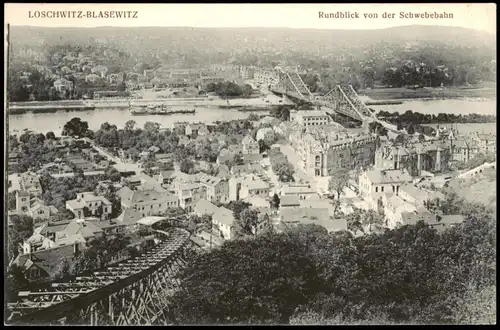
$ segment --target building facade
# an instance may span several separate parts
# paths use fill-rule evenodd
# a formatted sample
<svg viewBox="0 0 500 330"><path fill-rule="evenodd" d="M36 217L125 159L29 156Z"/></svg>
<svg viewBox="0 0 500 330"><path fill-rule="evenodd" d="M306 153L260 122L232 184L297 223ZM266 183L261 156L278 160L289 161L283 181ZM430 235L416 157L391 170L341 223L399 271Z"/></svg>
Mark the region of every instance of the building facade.
<svg viewBox="0 0 500 330"><path fill-rule="evenodd" d="M365 168L374 164L376 147L376 136L370 134L358 133L350 134L346 131L328 132L322 131L320 126L313 129L298 130L290 134L290 138L292 145L299 155L302 160L300 165L308 175L315 176L329 176L337 169L342 168L353 169L359 167Z"/></svg>
<svg viewBox="0 0 500 330"><path fill-rule="evenodd" d="M403 144L391 144L387 143L377 150L375 160L375 167L379 169L405 169L413 176L422 176L425 172L434 173L438 173L447 171L452 157L452 150L449 144L443 141L437 140L430 140L432 141L414 142Z"/></svg>

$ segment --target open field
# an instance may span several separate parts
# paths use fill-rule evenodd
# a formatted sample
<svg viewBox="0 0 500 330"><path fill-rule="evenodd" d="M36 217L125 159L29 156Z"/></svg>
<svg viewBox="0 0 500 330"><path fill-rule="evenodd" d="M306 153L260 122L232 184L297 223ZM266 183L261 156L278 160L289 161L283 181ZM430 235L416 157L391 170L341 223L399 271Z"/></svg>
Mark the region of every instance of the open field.
<svg viewBox="0 0 500 330"><path fill-rule="evenodd" d="M467 179L454 179L450 181L449 186L451 188L461 197L471 202L481 203L490 206L496 205L496 169L487 169L480 176Z"/></svg>
<svg viewBox="0 0 500 330"><path fill-rule="evenodd" d="M496 99L496 86L490 86L482 88L428 88L426 87L418 89L400 88L383 88L365 89L358 92L360 95L364 95L374 100L408 99L412 99L457 98L481 98Z"/></svg>

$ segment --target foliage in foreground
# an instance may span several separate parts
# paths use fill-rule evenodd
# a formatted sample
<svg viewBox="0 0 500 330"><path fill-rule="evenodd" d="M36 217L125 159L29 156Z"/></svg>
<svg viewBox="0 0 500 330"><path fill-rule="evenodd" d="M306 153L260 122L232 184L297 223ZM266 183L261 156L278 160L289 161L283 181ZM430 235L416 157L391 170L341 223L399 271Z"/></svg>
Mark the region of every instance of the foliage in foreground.
<svg viewBox="0 0 500 330"><path fill-rule="evenodd" d="M171 312L176 323L185 324L409 324L489 323L496 312L496 305L491 301L495 291L496 235L495 219L470 217L463 225L448 229L441 233L421 223L414 226L407 226L378 235L353 236L346 232L329 234L322 228L314 225L296 228L282 234L270 233L254 239L230 242L193 260L182 275L183 287L173 298Z"/></svg>

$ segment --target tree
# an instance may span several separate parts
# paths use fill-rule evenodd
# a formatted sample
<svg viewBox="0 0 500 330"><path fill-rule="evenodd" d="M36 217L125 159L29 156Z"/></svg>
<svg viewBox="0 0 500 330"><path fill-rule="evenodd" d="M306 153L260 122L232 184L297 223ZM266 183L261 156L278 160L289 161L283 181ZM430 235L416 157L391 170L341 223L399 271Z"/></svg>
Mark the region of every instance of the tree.
<svg viewBox="0 0 500 330"><path fill-rule="evenodd" d="M267 234L252 240L227 241L221 248L212 250L198 258L194 259L181 275L183 286L172 298L172 315L176 324L234 324L263 323L269 324L286 323L298 305L307 301L308 297L318 290L315 268L311 260L306 257L303 247L293 236Z"/></svg>
<svg viewBox="0 0 500 330"><path fill-rule="evenodd" d="M241 211L239 218L235 220L235 227L236 235L240 237L248 235L256 235L256 233L258 222L258 211L253 209L247 208Z"/></svg>
<svg viewBox="0 0 500 330"><path fill-rule="evenodd" d="M379 225L381 226L385 224L385 220L384 216L377 212L373 210L363 210L362 213L361 222L364 226L368 225L369 227L369 231L372 231L372 225Z"/></svg>
<svg viewBox="0 0 500 330"><path fill-rule="evenodd" d="M241 200L236 200L238 201L231 201L227 206L228 209L233 211L234 217L237 221L238 220L241 218L241 213L246 209L250 208L251 204L247 202L245 202Z"/></svg>
<svg viewBox="0 0 500 330"><path fill-rule="evenodd" d="M331 173L331 177L329 181L328 188L330 192L334 192L337 193L337 199L340 200L340 197L343 191L347 186L350 178L348 170L344 168L337 168Z"/></svg>
<svg viewBox="0 0 500 330"><path fill-rule="evenodd" d="M187 174L191 174L194 170L194 167L195 165L193 161L189 159L185 159L181 161L180 166L180 171Z"/></svg>
<svg viewBox="0 0 500 330"><path fill-rule="evenodd" d="M61 281L67 281L70 276L71 276L70 271L70 265L67 258L62 258L57 265L57 267L55 271L55 279Z"/></svg>
<svg viewBox="0 0 500 330"><path fill-rule="evenodd" d="M10 222L10 226L8 228L8 252L9 260L11 260L18 255L19 248L21 244L33 234L34 224L33 218L29 216L25 215L11 215L9 218Z"/></svg>
<svg viewBox="0 0 500 330"><path fill-rule="evenodd" d="M421 142L425 141L425 137L424 134L419 134L418 139L419 142Z"/></svg>
<svg viewBox="0 0 500 330"><path fill-rule="evenodd" d="M15 264L11 264L7 269L6 275L5 286L6 291L5 292L5 298L6 302L13 302L17 301L19 297L18 294L19 291L27 287L29 283L27 279L25 278L24 274L23 269Z"/></svg>
<svg viewBox="0 0 500 330"><path fill-rule="evenodd" d="M55 140L56 138L55 134L53 133L55 132L50 131L46 133L46 139L49 140Z"/></svg>
<svg viewBox="0 0 500 330"><path fill-rule="evenodd" d="M136 122L133 120L128 120L125 124L125 130L131 131L133 130L135 125L136 125Z"/></svg>
<svg viewBox="0 0 500 330"><path fill-rule="evenodd" d="M394 140L395 145L396 144L400 144L404 142L405 140L406 139L404 134L398 134Z"/></svg>
<svg viewBox="0 0 500 330"><path fill-rule="evenodd" d="M118 82L116 89L117 87L117 91L122 92L126 90L126 86L125 82L120 82L119 84Z"/></svg>
<svg viewBox="0 0 500 330"><path fill-rule="evenodd" d="M14 192L9 192L8 195L8 209L9 211L17 209L16 208L16 193Z"/></svg>
<svg viewBox="0 0 500 330"><path fill-rule="evenodd" d="M272 208L277 209L279 209L280 204L280 200L279 196L275 193L272 198L271 202L270 203Z"/></svg>
<svg viewBox="0 0 500 330"><path fill-rule="evenodd" d="M115 168L111 166L107 168L105 174L112 182L119 182L121 179L121 175L119 171Z"/></svg>
<svg viewBox="0 0 500 330"><path fill-rule="evenodd" d="M76 117L74 118L73 118L64 125L62 133L63 137L64 136L83 137L84 135L85 137L88 132L88 123L84 121L77 117Z"/></svg>
<svg viewBox="0 0 500 330"><path fill-rule="evenodd" d="M407 126L407 132L410 136L411 135L415 134L415 130L412 124L411 124Z"/></svg>

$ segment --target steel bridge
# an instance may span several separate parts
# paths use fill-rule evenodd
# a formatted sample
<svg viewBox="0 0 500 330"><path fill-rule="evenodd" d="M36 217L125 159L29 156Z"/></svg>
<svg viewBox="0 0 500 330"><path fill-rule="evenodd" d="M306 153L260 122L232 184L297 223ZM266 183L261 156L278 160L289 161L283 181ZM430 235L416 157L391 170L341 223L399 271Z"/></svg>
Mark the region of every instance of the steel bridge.
<svg viewBox="0 0 500 330"><path fill-rule="evenodd" d="M364 124L375 121L379 123L391 131L397 131L395 126L380 120L373 114L365 104L351 85L343 86L337 85L325 95L315 98L310 91L297 72L288 72L280 71L278 74L278 81L271 89L272 92L283 95L316 105L318 107L322 107L327 109L327 111L332 111L362 122Z"/></svg>
<svg viewBox="0 0 500 330"><path fill-rule="evenodd" d="M51 283L51 289L35 292L20 292L18 302L8 304L8 308L11 312L8 323L14 325L20 324L33 325L56 325L60 324L77 325L162 325L169 324L169 297L179 288L179 281L176 277L178 271L183 268L192 251L190 245L190 234L185 230L177 228L167 231L155 230L156 236L161 239L160 243L150 250L137 257L108 267L103 271L95 272L89 276L78 277L74 280L66 283Z"/></svg>

